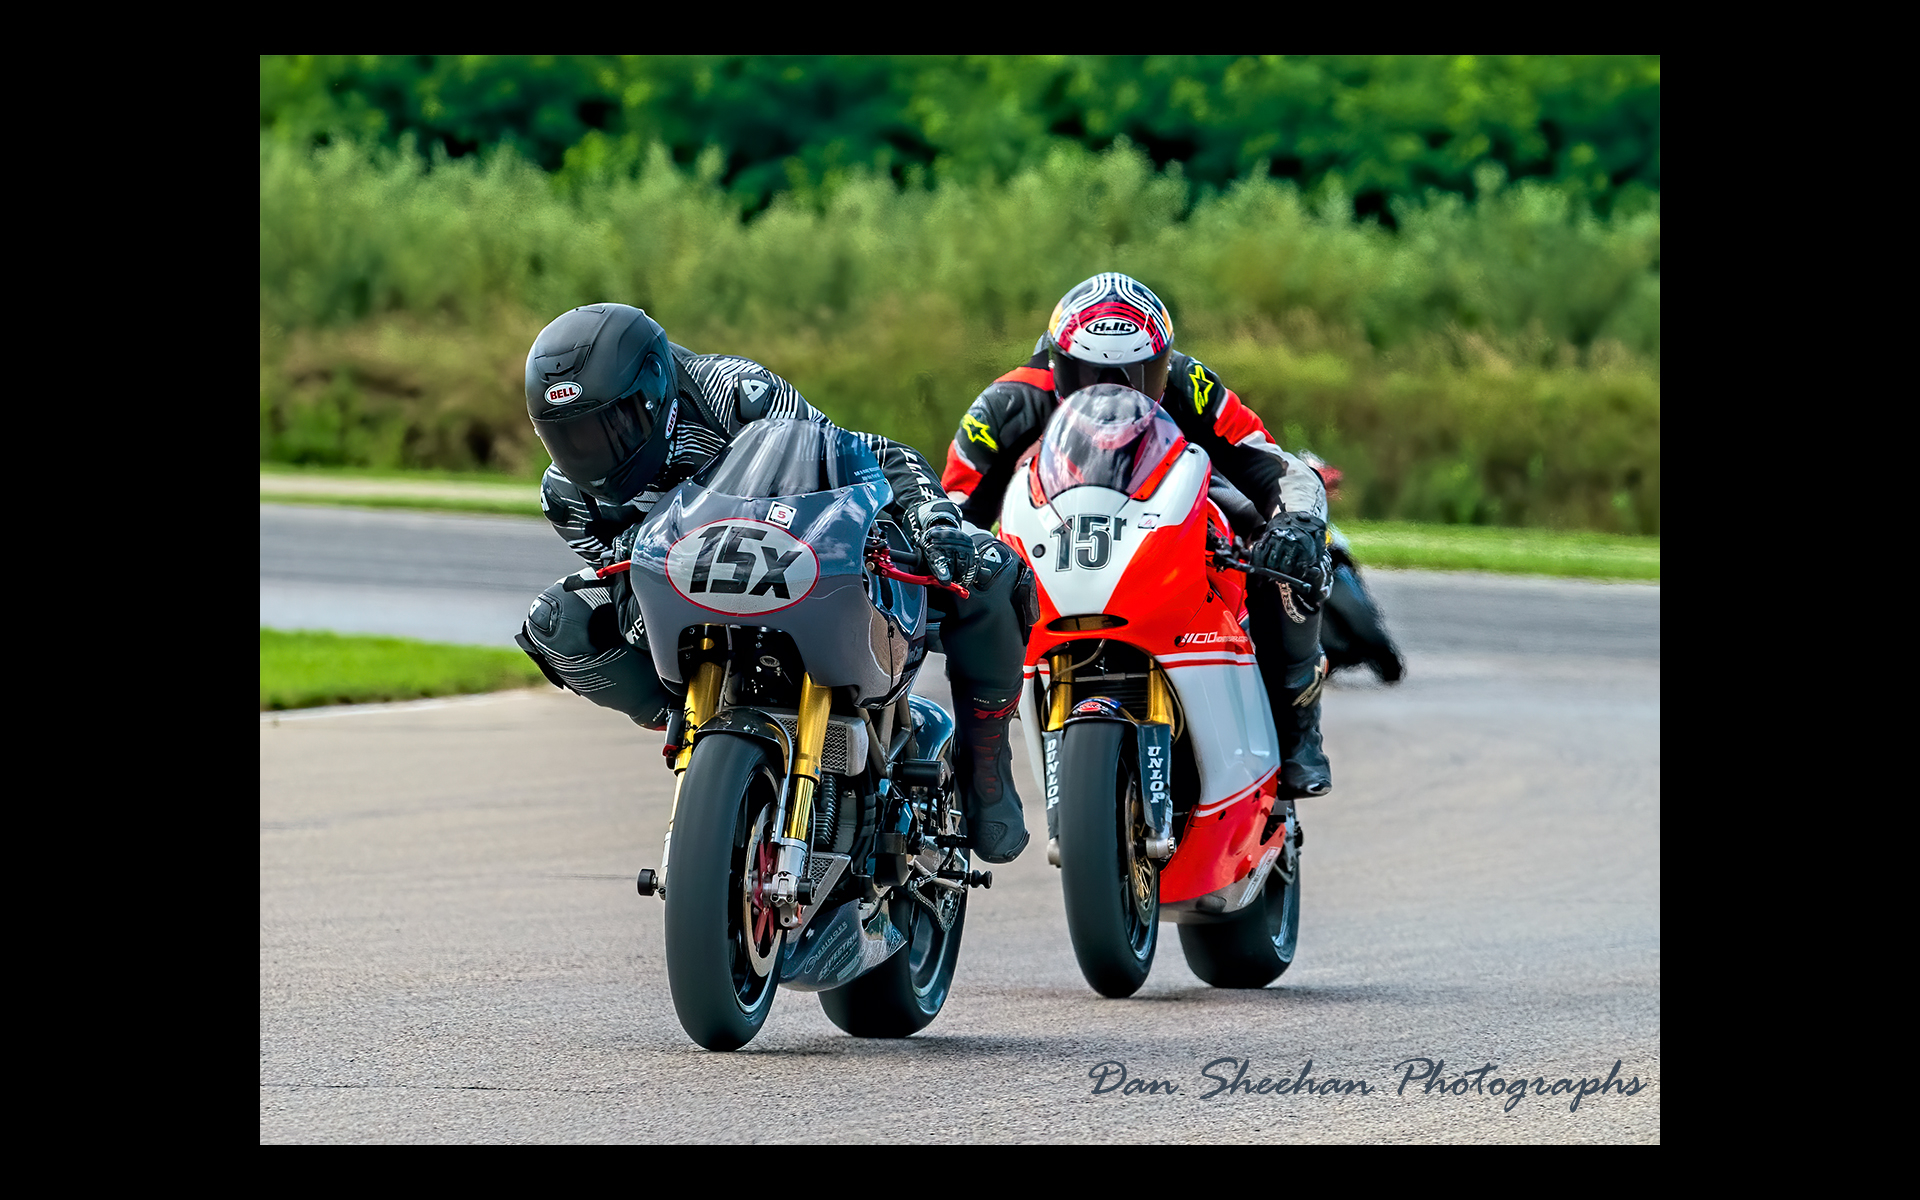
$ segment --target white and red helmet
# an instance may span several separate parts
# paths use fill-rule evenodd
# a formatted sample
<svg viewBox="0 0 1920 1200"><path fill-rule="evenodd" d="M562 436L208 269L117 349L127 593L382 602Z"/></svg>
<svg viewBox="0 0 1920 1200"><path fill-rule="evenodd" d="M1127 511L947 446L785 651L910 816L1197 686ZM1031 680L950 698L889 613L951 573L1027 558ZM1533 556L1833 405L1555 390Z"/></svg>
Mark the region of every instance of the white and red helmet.
<svg viewBox="0 0 1920 1200"><path fill-rule="evenodd" d="M1158 401L1164 392L1174 334L1168 310L1151 290L1127 275L1111 272L1098 274L1071 289L1052 310L1045 341L1052 359L1056 397L1062 398L1098 382L1122 383Z"/></svg>

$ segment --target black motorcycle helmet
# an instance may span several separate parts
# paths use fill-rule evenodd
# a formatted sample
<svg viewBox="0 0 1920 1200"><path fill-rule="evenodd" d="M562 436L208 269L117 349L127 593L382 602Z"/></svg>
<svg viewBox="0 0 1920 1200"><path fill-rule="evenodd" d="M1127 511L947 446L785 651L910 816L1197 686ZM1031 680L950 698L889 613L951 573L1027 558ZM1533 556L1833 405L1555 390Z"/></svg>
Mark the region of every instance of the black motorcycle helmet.
<svg viewBox="0 0 1920 1200"><path fill-rule="evenodd" d="M623 503L645 490L665 465L678 411L677 374L666 334L661 326L640 309L625 304L605 303L580 307L559 316L539 333L526 360L525 383L528 409L534 428L559 470L581 490L610 503Z"/></svg>

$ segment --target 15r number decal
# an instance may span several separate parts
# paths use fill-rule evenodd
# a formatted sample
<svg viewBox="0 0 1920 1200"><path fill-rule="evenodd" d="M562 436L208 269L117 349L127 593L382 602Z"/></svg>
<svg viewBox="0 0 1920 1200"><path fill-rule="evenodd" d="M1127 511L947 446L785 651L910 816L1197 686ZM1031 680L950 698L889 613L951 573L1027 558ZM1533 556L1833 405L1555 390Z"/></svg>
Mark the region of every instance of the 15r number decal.
<svg viewBox="0 0 1920 1200"><path fill-rule="evenodd" d="M1052 568L1057 571L1070 570L1076 562L1083 569L1096 570L1104 568L1110 561L1113 545L1120 541L1128 522L1128 518L1089 514L1079 516L1076 521L1064 522L1050 531L1049 537L1059 537L1059 548ZM1078 534L1074 536L1074 527L1077 522Z"/></svg>

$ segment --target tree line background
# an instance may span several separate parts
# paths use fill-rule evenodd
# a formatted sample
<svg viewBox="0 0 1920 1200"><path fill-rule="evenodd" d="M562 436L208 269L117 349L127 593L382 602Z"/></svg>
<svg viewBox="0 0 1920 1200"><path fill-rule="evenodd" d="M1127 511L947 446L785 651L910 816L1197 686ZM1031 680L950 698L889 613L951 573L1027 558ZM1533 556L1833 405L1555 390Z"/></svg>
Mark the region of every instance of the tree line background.
<svg viewBox="0 0 1920 1200"><path fill-rule="evenodd" d="M1060 292L1098 269L1135 273L1170 304L1180 347L1213 365L1288 446L1309 445L1349 473L1338 515L1659 531L1659 61L1657 56L262 56L261 61L261 443L263 460L536 473L546 462L524 416L521 368L534 332L565 308L608 298L642 305L693 349L751 354L786 376L840 423L902 437L940 463L960 413L984 384L1025 358Z"/></svg>

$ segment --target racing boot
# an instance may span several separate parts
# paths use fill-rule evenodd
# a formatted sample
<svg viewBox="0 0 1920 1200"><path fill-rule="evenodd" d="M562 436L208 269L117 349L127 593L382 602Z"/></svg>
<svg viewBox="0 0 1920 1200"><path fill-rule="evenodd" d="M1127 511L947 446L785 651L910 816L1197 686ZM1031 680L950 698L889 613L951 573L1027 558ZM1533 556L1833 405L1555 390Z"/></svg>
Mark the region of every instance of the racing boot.
<svg viewBox="0 0 1920 1200"><path fill-rule="evenodd" d="M1019 855L1029 840L1021 804L1012 780L1008 725L1017 706L1017 698L991 700L978 697L964 682L955 681L957 742L955 758L956 778L974 852L985 862L1008 863Z"/></svg>
<svg viewBox="0 0 1920 1200"><path fill-rule="evenodd" d="M1330 765L1324 751L1319 723L1321 690L1328 671L1328 660L1323 655L1312 667L1312 678L1302 686L1280 688L1280 698L1286 702L1277 706L1274 716L1282 760L1281 780L1283 793L1296 798L1322 796L1331 791Z"/></svg>

